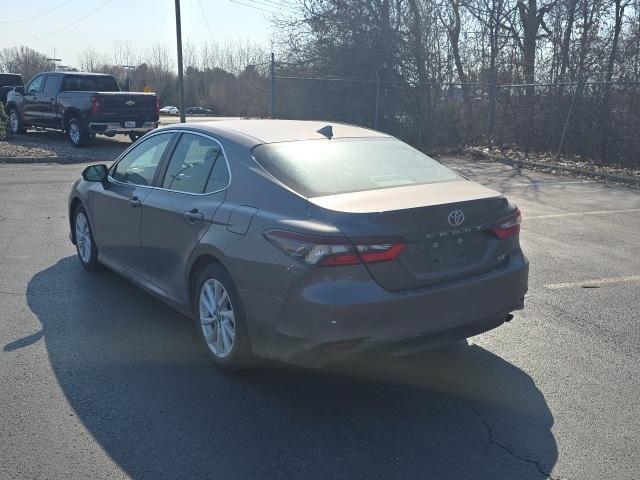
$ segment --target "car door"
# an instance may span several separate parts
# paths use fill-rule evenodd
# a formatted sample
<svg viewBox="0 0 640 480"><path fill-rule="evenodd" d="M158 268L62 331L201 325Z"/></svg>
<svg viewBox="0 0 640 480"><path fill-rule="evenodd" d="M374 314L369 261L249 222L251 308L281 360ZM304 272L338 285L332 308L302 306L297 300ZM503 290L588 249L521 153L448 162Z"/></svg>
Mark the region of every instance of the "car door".
<svg viewBox="0 0 640 480"><path fill-rule="evenodd" d="M45 126L55 128L60 128L62 125L62 116L57 110L57 97L60 87L60 83L62 78L62 74L47 74L41 94L41 123Z"/></svg>
<svg viewBox="0 0 640 480"><path fill-rule="evenodd" d="M165 132L152 135L133 146L111 167L108 184L95 194L92 204L94 236L100 253L100 257L113 262L144 279L149 280L149 269L141 250L140 237L140 224L143 208L143 202L152 191L158 168L165 153L174 136L174 132Z"/></svg>
<svg viewBox="0 0 640 480"><path fill-rule="evenodd" d="M45 74L40 74L32 79L27 86L23 95L22 116L24 123L36 125L40 125L42 110L42 89L45 78Z"/></svg>
<svg viewBox="0 0 640 480"><path fill-rule="evenodd" d="M215 213L224 200L230 179L230 171L222 145L214 138L198 133L183 133L175 145L173 153L165 163L158 185L144 201L141 228L141 242L150 268L151 282L164 291L171 297L181 302L187 300L187 293L185 287L185 273L188 260L191 254L208 228L218 228L211 223Z"/></svg>

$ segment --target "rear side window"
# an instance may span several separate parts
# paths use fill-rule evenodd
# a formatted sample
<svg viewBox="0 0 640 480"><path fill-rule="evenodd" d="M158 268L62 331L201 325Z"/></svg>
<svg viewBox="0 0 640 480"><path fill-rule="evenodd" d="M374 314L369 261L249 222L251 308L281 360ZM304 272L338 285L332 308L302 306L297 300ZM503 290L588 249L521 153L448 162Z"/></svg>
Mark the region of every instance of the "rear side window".
<svg viewBox="0 0 640 480"><path fill-rule="evenodd" d="M220 145L212 139L198 135L185 133L180 139L172 155L163 181L162 188L181 192L199 194L212 192L226 187L229 179L226 162Z"/></svg>
<svg viewBox="0 0 640 480"><path fill-rule="evenodd" d="M253 150L254 157L270 174L293 190L306 197L315 197L411 185L451 181L459 179L458 175L421 152L401 141L387 138L377 139L350 139L310 140L260 145Z"/></svg>
<svg viewBox="0 0 640 480"><path fill-rule="evenodd" d="M86 75L65 75L62 85L62 91L88 91L111 92L116 92L120 90L116 80L110 76Z"/></svg>
<svg viewBox="0 0 640 480"><path fill-rule="evenodd" d="M55 95L57 92L59 87L60 77L59 75L48 75L45 80L43 92L46 95Z"/></svg>

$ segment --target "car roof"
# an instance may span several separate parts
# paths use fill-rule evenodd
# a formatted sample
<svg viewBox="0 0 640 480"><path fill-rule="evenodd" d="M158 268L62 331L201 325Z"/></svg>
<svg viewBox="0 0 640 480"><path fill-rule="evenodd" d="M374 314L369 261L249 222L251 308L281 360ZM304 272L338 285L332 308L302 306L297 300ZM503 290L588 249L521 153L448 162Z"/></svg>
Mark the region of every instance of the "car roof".
<svg viewBox="0 0 640 480"><path fill-rule="evenodd" d="M335 122L292 120L250 119L252 120L226 120L207 122L197 122L185 124L171 125L164 128L191 129L206 133L210 133L222 136L232 137L236 141L250 147L264 143L271 143L306 140L325 139L326 137L317 131L331 125L333 133L333 138L365 138L369 137L390 138L389 135L366 128Z"/></svg>
<svg viewBox="0 0 640 480"><path fill-rule="evenodd" d="M45 72L41 72L38 74L55 74L69 76L93 76L112 77L112 75L110 74L99 73L87 72L65 71L49 71Z"/></svg>

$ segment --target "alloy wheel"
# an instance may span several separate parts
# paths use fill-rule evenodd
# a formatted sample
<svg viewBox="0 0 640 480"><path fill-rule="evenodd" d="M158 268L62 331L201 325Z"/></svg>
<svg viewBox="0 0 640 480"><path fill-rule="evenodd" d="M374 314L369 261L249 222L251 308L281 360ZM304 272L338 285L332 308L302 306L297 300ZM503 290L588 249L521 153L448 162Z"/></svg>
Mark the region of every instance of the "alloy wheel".
<svg viewBox="0 0 640 480"><path fill-rule="evenodd" d="M77 247L78 253L81 259L85 264L89 263L91 256L92 241L91 240L91 234L86 216L83 212L79 212L76 217L75 226L76 245Z"/></svg>
<svg viewBox="0 0 640 480"><path fill-rule="evenodd" d="M11 132L14 133L18 133L19 127L19 119L17 113L13 110L10 115L10 122Z"/></svg>
<svg viewBox="0 0 640 480"><path fill-rule="evenodd" d="M79 125L75 122L71 122L69 126L69 133L71 141L76 145L80 143L80 130Z"/></svg>
<svg viewBox="0 0 640 480"><path fill-rule="evenodd" d="M202 286L199 299L199 315L201 328L206 342L211 352L218 358L225 358L230 354L234 346L235 330L235 317L232 303L227 291L223 285L217 279L208 279Z"/></svg>

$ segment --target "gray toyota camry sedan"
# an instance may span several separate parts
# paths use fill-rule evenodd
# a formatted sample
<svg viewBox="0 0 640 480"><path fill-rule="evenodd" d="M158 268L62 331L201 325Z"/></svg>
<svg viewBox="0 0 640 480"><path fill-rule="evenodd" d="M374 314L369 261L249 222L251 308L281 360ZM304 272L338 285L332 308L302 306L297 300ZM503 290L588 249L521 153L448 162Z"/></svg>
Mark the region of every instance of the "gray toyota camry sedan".
<svg viewBox="0 0 640 480"><path fill-rule="evenodd" d="M523 308L528 279L528 263L519 245L521 212L500 193L466 179L394 137L368 129L336 123L275 120L242 120L167 126L142 137L110 166L89 165L73 186L69 199L70 236L83 267L91 271L107 266L195 320L199 335L215 364L229 370L249 365L258 357L273 358L300 365L319 366L368 351L380 355L402 355L461 339L492 329L513 318L510 312Z"/></svg>

